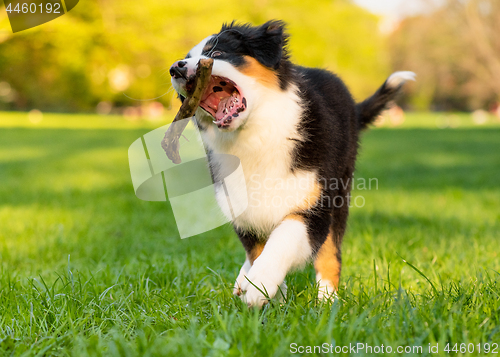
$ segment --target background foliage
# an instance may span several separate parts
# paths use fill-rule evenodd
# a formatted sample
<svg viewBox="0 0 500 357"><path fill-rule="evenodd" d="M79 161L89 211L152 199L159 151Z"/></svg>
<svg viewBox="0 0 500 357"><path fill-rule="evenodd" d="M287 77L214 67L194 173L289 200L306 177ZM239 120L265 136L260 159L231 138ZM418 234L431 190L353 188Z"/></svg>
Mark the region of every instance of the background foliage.
<svg viewBox="0 0 500 357"><path fill-rule="evenodd" d="M405 104L413 109L433 109L460 110L489 109L498 102L500 90L500 3L494 0L440 1L441 6L433 8L434 1L430 0L427 12L384 27L384 20L370 13L348 0L321 0L312 2L272 0L257 0L230 5L221 0L206 2L198 0L186 2L146 0L140 2L129 0L83 1L68 14L52 22L12 35L4 9L0 13L0 110L93 111L98 103L104 101L119 107L142 104L137 99L157 98L168 107L173 99L167 68L202 39L218 31L222 23L235 20L260 24L272 18L288 21L291 36L290 46L293 60L302 65L328 68L342 76L358 101L371 94L393 70L412 70L418 73L418 81Z"/></svg>
<svg viewBox="0 0 500 357"><path fill-rule="evenodd" d="M314 2L263 0L252 2L241 2L235 7L222 0L181 2L145 0L140 2L128 0L84 1L68 14L47 24L12 35L4 12L0 23L5 30L0 33L0 81L8 82L16 94L7 102L0 103L0 109L36 109L56 111L92 111L100 101L110 101L117 105L133 105L139 103L126 97L123 93L132 98L154 98L170 90L168 70L171 63L185 55L190 48L209 35L218 32L222 23L236 19L242 22L262 23L271 18L280 18L288 22L292 40L290 44L293 60L304 65L326 67L339 72L360 98L366 96L382 82L389 71L384 55L382 38L377 31L378 21L375 16L344 0ZM168 106L173 95L165 95L160 100Z"/></svg>
<svg viewBox="0 0 500 357"><path fill-rule="evenodd" d="M445 0L444 5L429 14L406 19L389 38L392 68L409 68L418 73L418 79L412 94L412 102L416 108L425 109L469 110L482 108L489 109L496 105L500 99L500 2L496 0L469 0L465 1Z"/></svg>

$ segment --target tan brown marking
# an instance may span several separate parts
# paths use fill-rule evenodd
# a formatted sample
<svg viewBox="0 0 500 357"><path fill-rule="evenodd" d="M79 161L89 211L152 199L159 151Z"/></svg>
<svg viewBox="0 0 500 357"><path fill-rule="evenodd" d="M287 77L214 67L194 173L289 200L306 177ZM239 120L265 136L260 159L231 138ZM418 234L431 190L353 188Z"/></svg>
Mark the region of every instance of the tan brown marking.
<svg viewBox="0 0 500 357"><path fill-rule="evenodd" d="M210 51L213 47L213 45L211 44L206 44L203 48L202 52L206 52Z"/></svg>
<svg viewBox="0 0 500 357"><path fill-rule="evenodd" d="M322 188L321 187L317 182L314 187L308 195L303 201L297 208L304 211L310 209L314 206L315 206L319 199L321 195Z"/></svg>
<svg viewBox="0 0 500 357"><path fill-rule="evenodd" d="M302 216L297 214L290 214L285 217L285 220L289 219L298 221L303 222L304 220Z"/></svg>
<svg viewBox="0 0 500 357"><path fill-rule="evenodd" d="M244 56L245 62L244 66L239 70L244 74L254 78L260 83L267 87L275 89L279 88L279 83L277 75L273 70L265 66L258 62L255 58L248 56Z"/></svg>
<svg viewBox="0 0 500 357"><path fill-rule="evenodd" d="M314 266L317 274L321 274L321 279L330 281L333 285L336 291L338 289L340 276L341 266L337 258L337 248L334 243L331 230L325 241L318 252L314 262Z"/></svg>
<svg viewBox="0 0 500 357"><path fill-rule="evenodd" d="M265 245L265 243L257 243L247 255L248 260L249 260L251 265L253 265L253 262L259 257L263 250Z"/></svg>

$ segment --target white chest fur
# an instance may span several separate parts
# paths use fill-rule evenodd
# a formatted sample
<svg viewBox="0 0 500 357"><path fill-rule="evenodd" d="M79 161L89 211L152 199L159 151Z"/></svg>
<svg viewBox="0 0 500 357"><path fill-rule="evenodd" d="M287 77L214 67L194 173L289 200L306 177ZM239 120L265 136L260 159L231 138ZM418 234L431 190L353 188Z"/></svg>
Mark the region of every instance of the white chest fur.
<svg viewBox="0 0 500 357"><path fill-rule="evenodd" d="M206 145L215 154L230 154L239 158L243 168L245 184L235 181L229 183L231 193L240 190L243 196L246 185L246 199L248 203L247 209L232 222L238 227L253 230L266 237L287 215L313 205L318 189L316 172L298 171L292 172L293 151L298 141L307 140L299 135L297 128L300 120L302 109L294 88L286 92L274 92L264 93L258 106L253 108L245 125L240 129L233 132L220 132L215 125L202 132L202 137ZM215 174L223 177L229 173L224 160L218 159L216 155L211 164ZM224 190L220 189L216 193L220 200L224 194Z"/></svg>

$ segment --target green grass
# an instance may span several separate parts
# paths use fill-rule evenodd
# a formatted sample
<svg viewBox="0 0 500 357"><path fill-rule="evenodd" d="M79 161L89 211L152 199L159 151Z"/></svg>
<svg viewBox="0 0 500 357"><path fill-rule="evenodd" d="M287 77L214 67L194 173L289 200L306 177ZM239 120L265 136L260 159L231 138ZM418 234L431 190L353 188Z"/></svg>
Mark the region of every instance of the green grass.
<svg viewBox="0 0 500 357"><path fill-rule="evenodd" d="M45 115L41 124L31 124L23 113L0 113L0 355L123 356L146 355L169 356L289 356L291 343L306 345L365 343L372 346L423 346L424 355L428 355L428 346L439 344L439 356L444 354L445 343L474 343L476 356L479 343L500 343L500 124L492 122L485 126L463 125L453 129L436 129L436 114L410 114L403 127L374 129L363 135L357 178L377 178L378 188L354 190L353 196L364 196L364 207L353 207L343 247L343 267L340 299L332 305L317 302L313 267L288 275L289 293L285 304L272 303L260 311L249 309L231 295L231 287L245 255L229 225L183 241L178 237L169 203L139 201L134 195L128 167L127 148L134 140L165 122L127 122L115 117Z"/></svg>

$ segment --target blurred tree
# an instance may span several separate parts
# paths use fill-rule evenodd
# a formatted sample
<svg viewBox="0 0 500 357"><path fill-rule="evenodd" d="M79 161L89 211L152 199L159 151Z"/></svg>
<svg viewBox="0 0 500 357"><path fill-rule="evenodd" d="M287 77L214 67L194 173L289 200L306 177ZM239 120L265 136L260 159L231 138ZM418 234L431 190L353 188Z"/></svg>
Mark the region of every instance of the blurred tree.
<svg viewBox="0 0 500 357"><path fill-rule="evenodd" d="M273 18L282 19L288 22L291 35L290 45L293 59L301 65L325 67L337 72L351 88L358 99L362 99L374 91L386 77L389 71L383 37L378 32L378 18L346 0L320 0L313 2L274 0L255 0L231 5L223 0L202 1L194 0L188 2L145 0L139 2L130 0L99 0L95 1L82 1L68 14L46 24L12 35L4 11L0 10L0 80L4 88L11 88L10 95L0 96L0 109L38 109L56 111L93 111L99 102L104 101L120 106L141 104L129 98L145 99L158 97L163 104L169 105L173 97L168 70L170 64L184 56L188 50L208 35L218 32L223 22L238 21L259 24Z"/></svg>
<svg viewBox="0 0 500 357"><path fill-rule="evenodd" d="M402 22L399 28L390 37L390 49L393 67L410 69L418 73L418 78L411 101L414 106L420 109L447 109L472 110L480 108L488 108L500 99L500 0L448 0L438 10L429 14L407 19Z"/></svg>

